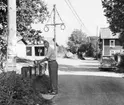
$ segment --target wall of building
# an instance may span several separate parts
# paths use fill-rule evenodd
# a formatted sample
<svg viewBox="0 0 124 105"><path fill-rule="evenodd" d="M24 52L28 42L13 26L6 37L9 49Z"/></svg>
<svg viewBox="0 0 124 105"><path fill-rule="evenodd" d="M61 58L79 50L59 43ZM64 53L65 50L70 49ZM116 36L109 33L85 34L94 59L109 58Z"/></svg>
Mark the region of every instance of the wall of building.
<svg viewBox="0 0 124 105"><path fill-rule="evenodd" d="M115 40L115 45L117 46L121 46L121 44L118 39L104 39L104 44L105 46L109 46L110 44L110 40Z"/></svg>
<svg viewBox="0 0 124 105"><path fill-rule="evenodd" d="M114 40L114 39L105 39L104 42L104 50L102 51L104 51L103 55L106 56L107 56L111 55L110 51L111 53L111 50L115 52L113 53L117 53L121 52L122 48L122 45L121 47L120 43L118 39L115 39L115 46L116 47L110 47L110 40Z"/></svg>
<svg viewBox="0 0 124 105"><path fill-rule="evenodd" d="M110 55L110 50L114 50L116 54L117 53L118 53L122 51L122 46L118 46L111 48L113 47L105 46L104 49L104 55L107 55L105 56Z"/></svg>
<svg viewBox="0 0 124 105"><path fill-rule="evenodd" d="M25 58L26 56L26 45L21 41L17 43L16 46L16 54L18 57L22 57Z"/></svg>

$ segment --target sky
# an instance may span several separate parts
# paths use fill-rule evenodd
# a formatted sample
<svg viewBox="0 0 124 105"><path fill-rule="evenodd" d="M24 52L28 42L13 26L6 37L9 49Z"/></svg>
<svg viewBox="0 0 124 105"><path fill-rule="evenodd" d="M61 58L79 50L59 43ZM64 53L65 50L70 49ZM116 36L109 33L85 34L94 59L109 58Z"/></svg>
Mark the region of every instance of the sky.
<svg viewBox="0 0 124 105"><path fill-rule="evenodd" d="M101 0L70 0L71 3L73 7L84 24L82 28L81 27L81 26L66 3L67 0L44 0L44 1L47 5L48 10L51 14L52 8L53 10L53 5L56 4L57 12L58 10L59 14L63 21L66 27L65 30L61 30L60 26L57 26L56 29L56 39L58 43L58 44L66 46L67 40L68 42L68 36L69 38L74 29L82 29L82 31L87 33L87 36L97 36L98 30L99 29L102 27L108 27L107 20L106 22L106 17L104 15L103 9L102 7ZM52 26L49 27L49 31L47 32L43 31L44 25L38 24L36 26L36 24L32 26L38 29L42 29L40 30L44 33L41 33L46 37L54 37L54 33L53 28ZM61 22L56 14L56 23L60 23ZM46 24L48 24L52 23L52 19L50 19L50 21Z"/></svg>

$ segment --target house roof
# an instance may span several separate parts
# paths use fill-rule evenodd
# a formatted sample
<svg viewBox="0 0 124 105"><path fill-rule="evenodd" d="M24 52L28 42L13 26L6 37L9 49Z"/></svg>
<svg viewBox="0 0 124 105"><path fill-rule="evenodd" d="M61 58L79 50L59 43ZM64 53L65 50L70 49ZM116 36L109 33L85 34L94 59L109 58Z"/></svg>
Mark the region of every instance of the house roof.
<svg viewBox="0 0 124 105"><path fill-rule="evenodd" d="M101 39L118 39L119 38L119 34L114 35L110 29L108 28L102 28L101 27L100 32L99 34Z"/></svg>
<svg viewBox="0 0 124 105"><path fill-rule="evenodd" d="M28 41L26 41L21 37L17 36L16 39L17 37L17 44L19 42L23 42L23 44L28 45L42 45L43 44L43 40L47 40L51 46L54 46L54 38L50 37L45 37L40 41L41 42L37 44L33 44ZM56 46L59 46L57 42L56 41Z"/></svg>

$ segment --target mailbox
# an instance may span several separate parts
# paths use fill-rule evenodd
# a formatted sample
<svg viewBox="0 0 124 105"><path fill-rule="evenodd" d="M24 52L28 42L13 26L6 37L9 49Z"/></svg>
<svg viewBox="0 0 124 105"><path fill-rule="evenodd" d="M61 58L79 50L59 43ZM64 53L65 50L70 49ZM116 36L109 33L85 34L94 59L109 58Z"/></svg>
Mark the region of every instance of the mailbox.
<svg viewBox="0 0 124 105"><path fill-rule="evenodd" d="M45 74L46 69L47 67L47 63L42 63L44 64L39 64L32 66L22 67L21 70L22 77L27 78L31 78L35 77L39 75L41 76L41 75Z"/></svg>

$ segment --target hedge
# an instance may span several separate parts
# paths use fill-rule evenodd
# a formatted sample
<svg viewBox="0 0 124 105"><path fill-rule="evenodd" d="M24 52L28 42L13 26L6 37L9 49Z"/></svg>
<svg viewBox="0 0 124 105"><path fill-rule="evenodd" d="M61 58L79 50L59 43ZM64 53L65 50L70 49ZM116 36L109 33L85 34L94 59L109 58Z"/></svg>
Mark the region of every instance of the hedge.
<svg viewBox="0 0 124 105"><path fill-rule="evenodd" d="M39 96L39 92L46 93L48 92L49 86L49 80L48 76L45 75L41 76L37 76L36 78L32 79L28 78L24 78L20 75L15 73L16 72L9 72L5 73L1 73L0 76L1 77L0 82L0 105L37 105L35 104L42 105L50 105L52 102L48 100L46 100Z"/></svg>

